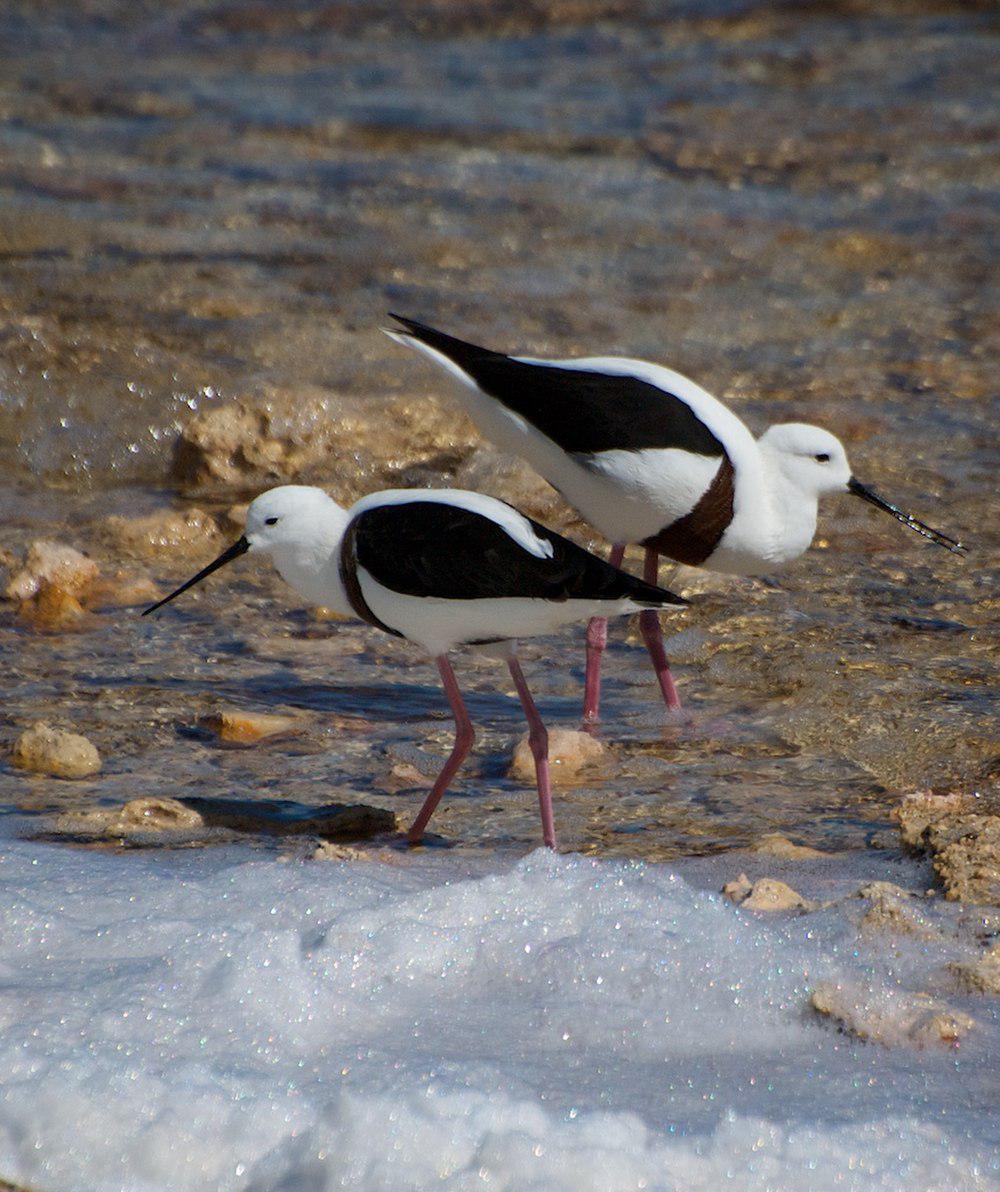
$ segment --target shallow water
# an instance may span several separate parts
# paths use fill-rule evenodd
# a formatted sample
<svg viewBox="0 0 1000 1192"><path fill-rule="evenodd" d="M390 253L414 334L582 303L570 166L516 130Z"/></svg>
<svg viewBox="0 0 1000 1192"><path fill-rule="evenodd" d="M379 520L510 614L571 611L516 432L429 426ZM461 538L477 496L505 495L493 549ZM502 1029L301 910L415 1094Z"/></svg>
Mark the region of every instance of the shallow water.
<svg viewBox="0 0 1000 1192"><path fill-rule="evenodd" d="M665 724L640 643L613 628L602 735L612 750L605 769L558 796L557 821L565 847L657 859L730 847L777 829L822 847L859 848L886 820L897 791L934 785L988 790L995 748L989 627L995 611L995 422L987 367L991 209L986 13L931 4L866 10L714 4L435 5L410 11L380 4L117 4L12 4L0 13L3 92L0 171L0 544L15 552L39 534L72 542L112 565L102 519L190 499L172 490L167 467L177 428L196 410L238 395L318 386L345 420L411 394L418 408L441 381L376 333L387 307L422 316L492 344L544 354L615 350L671 362L729 400L758 431L769 421L808 417L843 434L859 475L974 547L964 563L845 498L828 503L814 550L787 573L754 584L683 573L675 582L701 602L668 621L677 673L693 724ZM423 792L383 790L395 760L433 773L450 745L450 725L432 666L358 626L316 624L277 582L246 565L150 624L128 609L105 612L83 633L42 636L0 610L4 743L40 715L87 733L107 758L99 779L69 784L0 771L0 804L36 812L145 793L283 797L306 804L359 796L412 814ZM433 824L445 840L522 850L538 838L533 794L502 776L521 717L505 676L490 662L460 664L481 733L476 754ZM363 436L315 478L346 494L410 479L504 484L495 456L478 452L457 413L454 450L386 460ZM581 697L582 631L524 647L526 670L549 722L575 726ZM313 714L305 737L235 752L198 733L198 715L222 703ZM181 551L151 567L164 580L188 575L205 557ZM195 493L201 506L223 510L243 493ZM364 716L371 731L337 729L331 712Z"/></svg>

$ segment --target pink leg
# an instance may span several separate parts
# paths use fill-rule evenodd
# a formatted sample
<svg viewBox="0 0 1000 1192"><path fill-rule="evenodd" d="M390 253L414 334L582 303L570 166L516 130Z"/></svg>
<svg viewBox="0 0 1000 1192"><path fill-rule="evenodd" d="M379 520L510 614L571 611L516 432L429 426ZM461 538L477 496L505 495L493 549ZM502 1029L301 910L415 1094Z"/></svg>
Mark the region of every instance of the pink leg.
<svg viewBox="0 0 1000 1192"><path fill-rule="evenodd" d="M435 659L456 723L456 737L452 752L444 766L407 835L410 844L418 844L428 823L445 791L472 747L474 740L474 732L452 667L446 656L442 655Z"/></svg>
<svg viewBox="0 0 1000 1192"><path fill-rule="evenodd" d="M556 842L552 809L548 755L548 735L528 687L518 660L513 656L508 659L508 665L529 725L529 743L535 763L544 844L549 848L556 849Z"/></svg>
<svg viewBox="0 0 1000 1192"><path fill-rule="evenodd" d="M648 609L640 613L640 624L641 632L652 661L667 708L672 711L680 710L681 704L670 669L664 646L661 628L656 610ZM656 584L658 580L659 564L658 553L653 549L647 548L645 555L644 578L648 583Z"/></svg>
<svg viewBox="0 0 1000 1192"><path fill-rule="evenodd" d="M587 632L585 691L583 718L585 724L595 724L599 718L602 655L607 643L607 617L594 617L589 622ZM612 548L609 557L609 562L618 568L622 562L625 546L616 543Z"/></svg>

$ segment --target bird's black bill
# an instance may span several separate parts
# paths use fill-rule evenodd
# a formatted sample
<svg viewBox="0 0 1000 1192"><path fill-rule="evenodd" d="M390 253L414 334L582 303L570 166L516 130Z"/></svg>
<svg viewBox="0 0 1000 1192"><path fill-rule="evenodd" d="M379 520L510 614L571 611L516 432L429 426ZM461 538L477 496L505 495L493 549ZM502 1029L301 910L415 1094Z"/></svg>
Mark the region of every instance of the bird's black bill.
<svg viewBox="0 0 1000 1192"><path fill-rule="evenodd" d="M166 597L144 610L141 615L145 616L155 611L207 577L218 569L247 552L250 546L248 541L244 535L216 559Z"/></svg>
<svg viewBox="0 0 1000 1192"><path fill-rule="evenodd" d="M926 538L956 554L964 555L968 551L965 545L930 527L890 503L869 488L859 482L856 478L852 477L848 482L849 491L871 504L891 514L895 519Z"/></svg>

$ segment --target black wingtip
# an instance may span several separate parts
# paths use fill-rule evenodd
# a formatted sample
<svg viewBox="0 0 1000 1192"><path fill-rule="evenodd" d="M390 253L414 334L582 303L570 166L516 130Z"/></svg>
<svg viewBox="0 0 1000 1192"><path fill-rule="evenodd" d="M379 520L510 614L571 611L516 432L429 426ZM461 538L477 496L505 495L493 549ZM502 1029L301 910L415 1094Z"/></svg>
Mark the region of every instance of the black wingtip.
<svg viewBox="0 0 1000 1192"><path fill-rule="evenodd" d="M644 591L636 593L635 598L637 603L647 604L650 608L656 608L674 606L689 606L691 602L686 598L669 591L653 585L645 585Z"/></svg>

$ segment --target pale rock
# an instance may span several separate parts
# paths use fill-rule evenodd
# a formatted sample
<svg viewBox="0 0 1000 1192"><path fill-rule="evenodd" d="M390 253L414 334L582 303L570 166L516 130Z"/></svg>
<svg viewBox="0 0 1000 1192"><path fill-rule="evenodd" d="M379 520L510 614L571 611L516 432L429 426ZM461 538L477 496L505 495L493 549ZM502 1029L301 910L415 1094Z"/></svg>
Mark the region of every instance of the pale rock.
<svg viewBox="0 0 1000 1192"><path fill-rule="evenodd" d="M749 851L785 860L807 860L827 857L828 854L810 847L796 844L779 833L769 833L755 840L749 847Z"/></svg>
<svg viewBox="0 0 1000 1192"><path fill-rule="evenodd" d="M20 602L31 600L45 587L52 587L70 596L79 598L99 575L99 567L94 561L71 546L49 540L39 539L30 544L23 566L8 581L5 591L6 598Z"/></svg>
<svg viewBox="0 0 1000 1192"><path fill-rule="evenodd" d="M204 827L204 821L199 813L178 800L168 797L144 796L129 801L120 807L66 812L56 817L52 823L52 830L57 834L98 839L126 839L174 833L189 833Z"/></svg>
<svg viewBox="0 0 1000 1192"><path fill-rule="evenodd" d="M62 778L84 778L97 774L101 768L101 759L95 746L84 736L59 729L44 722L37 722L21 734L14 745L12 761L17 768Z"/></svg>
<svg viewBox="0 0 1000 1192"><path fill-rule="evenodd" d="M370 852L347 845L327 840L321 840L317 845L312 854L312 859L319 861L355 862L374 859Z"/></svg>
<svg viewBox="0 0 1000 1192"><path fill-rule="evenodd" d="M810 1004L816 1012L836 1022L841 1029L861 1039L889 1046L909 1045L919 1047L941 1044L957 1044L975 1025L975 1020L945 1003L924 994L909 994L889 988L872 989L857 985L823 982L816 986L810 997Z"/></svg>
<svg viewBox="0 0 1000 1192"><path fill-rule="evenodd" d="M220 740L226 743L248 745L270 737L292 733L301 730L305 723L303 717L245 711L237 709L223 709L201 718L199 724L216 735Z"/></svg>
<svg viewBox="0 0 1000 1192"><path fill-rule="evenodd" d="M113 515L103 522L103 530L121 553L139 556L160 556L166 551L188 554L201 550L217 541L219 533L215 520L203 510L194 507L184 510L162 509L141 517L131 518Z"/></svg>
<svg viewBox="0 0 1000 1192"><path fill-rule="evenodd" d="M751 892L740 904L744 909L766 912L775 912L793 910L806 911L816 909L819 904L811 900L806 899L785 883L773 878L763 877L754 882Z"/></svg>
<svg viewBox="0 0 1000 1192"><path fill-rule="evenodd" d="M725 884L722 888L722 894L731 901L743 908L764 912L772 912L792 910L806 911L815 909L819 904L804 898L785 883L769 877L764 877L751 882L745 873L741 873L738 878Z"/></svg>
<svg viewBox="0 0 1000 1192"><path fill-rule="evenodd" d="M860 922L860 929L865 932L889 932L928 940L940 938L940 933L915 905L915 899L909 892L890 882L878 881L867 884L858 890L854 897L868 902L868 907Z"/></svg>
<svg viewBox="0 0 1000 1192"><path fill-rule="evenodd" d="M202 816L195 810L187 806L181 801L167 797L146 796L134 799L124 804L117 815L117 822L124 828L139 828L145 831L164 831L189 830L202 827L204 823Z"/></svg>
<svg viewBox="0 0 1000 1192"><path fill-rule="evenodd" d="M328 840L320 840L310 856L315 861L370 862L398 866L407 864L405 853L389 847L358 848Z"/></svg>
<svg viewBox="0 0 1000 1192"><path fill-rule="evenodd" d="M588 733L560 728L548 729L548 749L551 780L554 785L573 780L586 768L597 764L607 751L602 743ZM535 767L527 733L517 742L508 771L509 777L528 783L535 782Z"/></svg>

